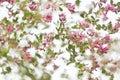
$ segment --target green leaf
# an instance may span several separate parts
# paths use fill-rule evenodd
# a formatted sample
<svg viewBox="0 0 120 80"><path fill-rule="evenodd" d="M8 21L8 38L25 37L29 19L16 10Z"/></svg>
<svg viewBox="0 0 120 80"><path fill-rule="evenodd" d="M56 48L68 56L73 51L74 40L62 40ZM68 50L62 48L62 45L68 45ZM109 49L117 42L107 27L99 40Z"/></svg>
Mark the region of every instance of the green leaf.
<svg viewBox="0 0 120 80"><path fill-rule="evenodd" d="M34 66L37 66L38 64L37 60L36 59L36 58L31 57L31 61Z"/></svg>
<svg viewBox="0 0 120 80"><path fill-rule="evenodd" d="M76 0L76 2L75 2L78 7L80 4L80 0Z"/></svg>
<svg viewBox="0 0 120 80"><path fill-rule="evenodd" d="M91 14L93 9L90 9L88 13L89 14Z"/></svg>
<svg viewBox="0 0 120 80"><path fill-rule="evenodd" d="M113 6L113 0L110 0L110 2Z"/></svg>
<svg viewBox="0 0 120 80"><path fill-rule="evenodd" d="M7 74L8 73L12 72L11 71L11 67L6 67Z"/></svg>
<svg viewBox="0 0 120 80"><path fill-rule="evenodd" d="M18 23L18 18L17 16L14 20L13 18L13 22Z"/></svg>
<svg viewBox="0 0 120 80"><path fill-rule="evenodd" d="M16 0L16 2L20 2L20 0Z"/></svg>
<svg viewBox="0 0 120 80"><path fill-rule="evenodd" d="M84 65L79 62L76 62L76 67L81 68L83 68Z"/></svg>
<svg viewBox="0 0 120 80"><path fill-rule="evenodd" d="M7 20L6 16L2 21L3 23L4 21L7 25L11 23L9 20Z"/></svg>
<svg viewBox="0 0 120 80"><path fill-rule="evenodd" d="M60 6L59 9L60 11L64 11L63 10Z"/></svg>
<svg viewBox="0 0 120 80"><path fill-rule="evenodd" d="M7 54L9 51L9 49L3 48L0 49L0 54L2 54L2 56L7 56Z"/></svg>
<svg viewBox="0 0 120 80"><path fill-rule="evenodd" d="M101 25L98 24L96 27L97 30L100 30L101 29Z"/></svg>
<svg viewBox="0 0 120 80"><path fill-rule="evenodd" d="M41 80L51 80L51 78L50 74L49 74L46 72L45 71L40 79Z"/></svg>
<svg viewBox="0 0 120 80"><path fill-rule="evenodd" d="M40 54L38 53L35 54L35 55L40 58L42 58Z"/></svg>
<svg viewBox="0 0 120 80"><path fill-rule="evenodd" d="M59 34L54 36L56 37L54 38L59 39Z"/></svg>
<svg viewBox="0 0 120 80"><path fill-rule="evenodd" d="M50 57L51 58L55 56L55 54L50 48L49 50L48 48L47 53Z"/></svg>

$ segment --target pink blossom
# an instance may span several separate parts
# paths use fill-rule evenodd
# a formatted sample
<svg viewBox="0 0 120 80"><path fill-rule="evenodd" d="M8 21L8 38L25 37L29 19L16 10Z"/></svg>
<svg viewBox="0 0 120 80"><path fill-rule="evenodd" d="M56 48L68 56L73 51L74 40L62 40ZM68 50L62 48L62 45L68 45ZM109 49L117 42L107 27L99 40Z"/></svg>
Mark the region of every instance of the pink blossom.
<svg viewBox="0 0 120 80"><path fill-rule="evenodd" d="M82 21L81 24L83 27L88 28L89 27L89 23L85 21Z"/></svg>
<svg viewBox="0 0 120 80"><path fill-rule="evenodd" d="M73 12L71 13L75 12L75 5L73 5L70 3L66 3L66 6L70 12Z"/></svg>
<svg viewBox="0 0 120 80"><path fill-rule="evenodd" d="M114 67L109 67L109 70L114 73L114 71L115 73L117 69L114 65Z"/></svg>
<svg viewBox="0 0 120 80"><path fill-rule="evenodd" d="M25 57L26 59L30 59L30 55L27 51L25 54Z"/></svg>
<svg viewBox="0 0 120 80"><path fill-rule="evenodd" d="M10 0L10 3L13 4L14 4L15 0Z"/></svg>
<svg viewBox="0 0 120 80"><path fill-rule="evenodd" d="M98 49L101 53L107 53L108 49L108 47L105 47L101 45L100 46L99 44Z"/></svg>
<svg viewBox="0 0 120 80"><path fill-rule="evenodd" d="M16 30L19 30L20 28L21 27L17 25L16 28Z"/></svg>
<svg viewBox="0 0 120 80"><path fill-rule="evenodd" d="M48 9L52 6L50 4L46 4L45 7L45 9Z"/></svg>
<svg viewBox="0 0 120 80"><path fill-rule="evenodd" d="M2 2L11 2L9 3L14 4L15 0L2 0Z"/></svg>
<svg viewBox="0 0 120 80"><path fill-rule="evenodd" d="M9 1L7 0L2 0L2 2Z"/></svg>
<svg viewBox="0 0 120 80"><path fill-rule="evenodd" d="M34 4L30 4L29 7L31 11L32 9L32 11L36 9L36 5Z"/></svg>
<svg viewBox="0 0 120 80"><path fill-rule="evenodd" d="M11 25L7 26L8 33L9 32L13 32L14 29L12 25Z"/></svg>
<svg viewBox="0 0 120 80"><path fill-rule="evenodd" d="M118 23L117 22L113 28L114 30L118 31L120 27L120 24Z"/></svg>
<svg viewBox="0 0 120 80"><path fill-rule="evenodd" d="M108 1L106 0L100 0L100 2L106 3Z"/></svg>
<svg viewBox="0 0 120 80"><path fill-rule="evenodd" d="M65 22L66 20L66 15L64 13L60 13L62 14L59 14L59 19L61 22Z"/></svg>
<svg viewBox="0 0 120 80"><path fill-rule="evenodd" d="M110 11L115 12L115 7L113 5L107 4L106 8L105 6L105 11L106 13L104 14L107 14L109 10Z"/></svg>
<svg viewBox="0 0 120 80"><path fill-rule="evenodd" d="M47 22L51 22L52 20L52 15L50 14L45 14L43 17L44 21Z"/></svg>
<svg viewBox="0 0 120 80"><path fill-rule="evenodd" d="M110 36L108 35L107 34L104 38L105 42L109 42L110 40Z"/></svg>
<svg viewBox="0 0 120 80"><path fill-rule="evenodd" d="M44 41L43 40L42 45L44 45L44 47L50 48L50 42Z"/></svg>
<svg viewBox="0 0 120 80"><path fill-rule="evenodd" d="M71 5L68 9L71 11L69 12L75 12L75 5Z"/></svg>

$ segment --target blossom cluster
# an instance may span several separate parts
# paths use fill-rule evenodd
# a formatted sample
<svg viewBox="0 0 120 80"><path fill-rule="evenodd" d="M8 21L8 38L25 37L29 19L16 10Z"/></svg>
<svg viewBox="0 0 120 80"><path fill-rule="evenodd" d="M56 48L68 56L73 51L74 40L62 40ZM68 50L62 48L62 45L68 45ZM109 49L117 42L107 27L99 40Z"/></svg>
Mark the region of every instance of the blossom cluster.
<svg viewBox="0 0 120 80"><path fill-rule="evenodd" d="M0 80L14 80L12 79L19 80L105 80L103 79L112 80L117 80L115 76L120 76L120 59L119 55L120 39L119 35L120 33L120 7L119 0L117 3L113 0L82 0L0 0L0 11L4 8L3 14L1 11L0 22Z"/></svg>

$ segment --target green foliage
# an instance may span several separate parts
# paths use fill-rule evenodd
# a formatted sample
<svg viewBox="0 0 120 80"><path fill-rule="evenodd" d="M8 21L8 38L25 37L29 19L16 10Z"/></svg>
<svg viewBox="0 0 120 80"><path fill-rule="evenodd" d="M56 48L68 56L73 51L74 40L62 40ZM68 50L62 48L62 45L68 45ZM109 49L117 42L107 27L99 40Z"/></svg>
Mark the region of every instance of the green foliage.
<svg viewBox="0 0 120 80"><path fill-rule="evenodd" d="M49 73L46 72L45 71L40 79L41 80L51 80L51 77Z"/></svg>
<svg viewBox="0 0 120 80"><path fill-rule="evenodd" d="M76 67L80 68L80 69L84 67L84 65L79 62L76 62Z"/></svg>
<svg viewBox="0 0 120 80"><path fill-rule="evenodd" d="M76 0L75 2L78 7L80 4L80 0Z"/></svg>
<svg viewBox="0 0 120 80"><path fill-rule="evenodd" d="M1 48L0 51L0 56L2 57L3 56L7 56L7 55L9 51L9 49L5 48Z"/></svg>
<svg viewBox="0 0 120 80"><path fill-rule="evenodd" d="M55 54L53 50L49 49L47 51L48 56L51 58L55 56Z"/></svg>
<svg viewBox="0 0 120 80"><path fill-rule="evenodd" d="M103 67L102 69L102 73L108 76L110 76L110 80L114 80L114 75L109 72L107 72Z"/></svg>

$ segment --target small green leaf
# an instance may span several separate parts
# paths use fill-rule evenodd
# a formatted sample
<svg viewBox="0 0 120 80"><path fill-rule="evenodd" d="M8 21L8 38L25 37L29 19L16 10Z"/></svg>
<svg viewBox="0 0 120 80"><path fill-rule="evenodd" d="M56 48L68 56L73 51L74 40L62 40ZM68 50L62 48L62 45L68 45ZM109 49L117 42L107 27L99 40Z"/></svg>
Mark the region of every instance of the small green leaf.
<svg viewBox="0 0 120 80"><path fill-rule="evenodd" d="M55 54L50 48L49 50L48 48L47 53L50 57L51 58L55 56Z"/></svg>
<svg viewBox="0 0 120 80"><path fill-rule="evenodd" d="M76 2L75 2L78 7L80 4L80 0L76 0Z"/></svg>
<svg viewBox="0 0 120 80"><path fill-rule="evenodd" d="M51 78L50 74L49 74L46 72L45 71L40 79L41 80L51 80Z"/></svg>
<svg viewBox="0 0 120 80"><path fill-rule="evenodd" d="M91 14L93 9L90 9L88 13L89 14Z"/></svg>
<svg viewBox="0 0 120 80"><path fill-rule="evenodd" d="M38 53L36 53L36 56L40 58L41 58L41 55Z"/></svg>
<svg viewBox="0 0 120 80"><path fill-rule="evenodd" d="M7 73L11 72L11 67L6 67L6 69Z"/></svg>
<svg viewBox="0 0 120 80"><path fill-rule="evenodd" d="M9 49L3 48L2 49L1 47L0 52L2 55L3 56L7 56L7 54L9 51Z"/></svg>
<svg viewBox="0 0 120 80"><path fill-rule="evenodd" d="M54 38L59 39L59 34L54 36L56 37Z"/></svg>
<svg viewBox="0 0 120 80"><path fill-rule="evenodd" d="M76 67L81 68L83 68L84 65L79 62L77 62L76 65Z"/></svg>
<svg viewBox="0 0 120 80"><path fill-rule="evenodd" d="M63 10L60 6L59 9L60 11L64 11Z"/></svg>

